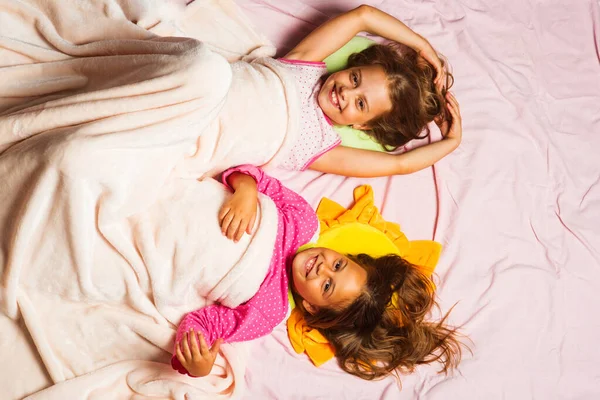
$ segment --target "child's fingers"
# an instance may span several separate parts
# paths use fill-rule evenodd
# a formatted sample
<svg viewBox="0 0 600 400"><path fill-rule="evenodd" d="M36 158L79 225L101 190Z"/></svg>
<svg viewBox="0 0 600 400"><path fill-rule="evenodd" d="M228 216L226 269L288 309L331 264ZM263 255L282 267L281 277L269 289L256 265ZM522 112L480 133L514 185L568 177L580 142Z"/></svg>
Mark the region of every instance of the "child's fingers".
<svg viewBox="0 0 600 400"><path fill-rule="evenodd" d="M192 329L190 329L189 336L190 336L191 346L191 354L193 359L196 359L200 358L200 351L196 332Z"/></svg>
<svg viewBox="0 0 600 400"><path fill-rule="evenodd" d="M461 115L459 106L457 105L455 108L455 116L456 114L455 118L460 121L461 119Z"/></svg>
<svg viewBox="0 0 600 400"><path fill-rule="evenodd" d="M453 121L451 127L449 128L449 132L455 132L455 134L461 131L462 122L460 116L460 115L456 109L454 108L452 112Z"/></svg>
<svg viewBox="0 0 600 400"><path fill-rule="evenodd" d="M449 112L450 112L452 119L454 125L455 121L460 120L460 114L456 106L452 105L453 104L448 103Z"/></svg>
<svg viewBox="0 0 600 400"><path fill-rule="evenodd" d="M251 217L247 228L246 231L248 234L252 234L253 229L256 221L256 212L254 212Z"/></svg>
<svg viewBox="0 0 600 400"><path fill-rule="evenodd" d="M454 105L458 110L460 107L460 106L458 102L454 96L452 99L453 106Z"/></svg>
<svg viewBox="0 0 600 400"><path fill-rule="evenodd" d="M449 95L447 100L449 101L447 103L452 112L454 110L457 111L459 110L459 105L455 97L451 95Z"/></svg>
<svg viewBox="0 0 600 400"><path fill-rule="evenodd" d="M247 219L242 219L244 220L241 220L240 224L235 234L235 238L234 239L236 242L239 241L247 229L248 224Z"/></svg>
<svg viewBox="0 0 600 400"><path fill-rule="evenodd" d="M223 235L227 235L226 234L231 224L233 219L234 219L235 215L233 211L230 211L224 218L221 224L221 228Z"/></svg>
<svg viewBox="0 0 600 400"><path fill-rule="evenodd" d="M210 350L210 354L211 353L213 357L216 357L220 349L221 344L223 343L223 339L220 338L216 340Z"/></svg>
<svg viewBox="0 0 600 400"><path fill-rule="evenodd" d="M200 342L200 347L201 355L204 357L209 354L209 351L208 346L202 333L198 333L198 335Z"/></svg>
<svg viewBox="0 0 600 400"><path fill-rule="evenodd" d="M191 354L189 346L188 337L188 333L186 332L183 337L181 342L183 347L182 352L186 360L191 360Z"/></svg>
<svg viewBox="0 0 600 400"><path fill-rule="evenodd" d="M236 216L231 222L227 230L226 234L227 238L231 239L232 241L235 237L235 234L237 231L241 221L241 218Z"/></svg>
<svg viewBox="0 0 600 400"><path fill-rule="evenodd" d="M187 363L187 361L182 353L181 348L181 343L178 343L176 347L176 357L182 365L188 364Z"/></svg>
<svg viewBox="0 0 600 400"><path fill-rule="evenodd" d="M224 224L227 217L233 217L233 212L229 207L228 209L227 207L226 212L221 212L219 216L219 222L221 226ZM225 210L224 208L223 210Z"/></svg>
<svg viewBox="0 0 600 400"><path fill-rule="evenodd" d="M452 100L455 110L458 115L460 115L460 105L457 100L454 96L452 96Z"/></svg>
<svg viewBox="0 0 600 400"><path fill-rule="evenodd" d="M218 216L218 220L221 222L223 221L224 217L228 214L231 209L229 206L225 205L220 209Z"/></svg>
<svg viewBox="0 0 600 400"><path fill-rule="evenodd" d="M448 93L448 98L451 103L457 107L459 107L459 104L456 98L453 93L449 92Z"/></svg>
<svg viewBox="0 0 600 400"><path fill-rule="evenodd" d="M449 108L451 113L455 111L456 110L456 106L452 101L448 101L447 104L448 108Z"/></svg>

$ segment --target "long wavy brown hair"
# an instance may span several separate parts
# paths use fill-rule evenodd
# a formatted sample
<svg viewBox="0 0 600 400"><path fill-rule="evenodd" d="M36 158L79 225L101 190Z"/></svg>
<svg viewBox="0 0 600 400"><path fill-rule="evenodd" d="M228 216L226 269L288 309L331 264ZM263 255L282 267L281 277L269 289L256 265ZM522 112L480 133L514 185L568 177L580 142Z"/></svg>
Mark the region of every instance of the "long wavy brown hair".
<svg viewBox="0 0 600 400"><path fill-rule="evenodd" d="M373 45L362 51L351 55L348 61L348 68L376 65L383 67L387 77L388 89L392 105L392 110L368 122L371 129L365 131L388 150L393 150L414 139L427 137L430 132L427 125L437 117L448 118L445 96L447 90L453 85L454 81L452 74L447 72L445 89L440 91L436 88L434 81L436 74L434 67L410 48L401 48L395 43ZM447 63L440 57L445 69Z"/></svg>
<svg viewBox="0 0 600 400"><path fill-rule="evenodd" d="M442 363L440 372L446 373L457 366L461 358L462 345L458 339L456 330L446 325L447 313L440 321L434 322L427 321L426 317L436 304L434 297L435 289L432 281L414 266L396 254L373 259L364 253L354 256L347 256L367 271L367 283L361 294L351 304L335 308L320 308L313 315L305 311L298 300L297 304L303 310L306 322L310 326L319 330L329 341L334 348L338 364L344 371L367 380L380 379L392 373L413 371L417 365L438 362ZM397 296L394 306L390 303L395 292Z"/></svg>

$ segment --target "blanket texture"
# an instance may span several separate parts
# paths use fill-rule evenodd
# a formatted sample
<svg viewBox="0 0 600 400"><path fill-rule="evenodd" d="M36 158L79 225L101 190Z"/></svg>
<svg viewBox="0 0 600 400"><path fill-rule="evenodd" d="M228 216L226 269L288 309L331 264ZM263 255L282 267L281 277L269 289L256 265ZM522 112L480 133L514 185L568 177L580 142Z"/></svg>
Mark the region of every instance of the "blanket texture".
<svg viewBox="0 0 600 400"><path fill-rule="evenodd" d="M293 88L270 58L230 64L249 52L252 58L272 54L272 47L256 35L229 1L195 1L185 9L182 2L95 0L89 1L1 0L0 5L0 229L0 308L5 316L24 325L54 386L31 397L49 399L150 397L169 398L210 398L238 396L246 362L245 344L225 346L212 375L202 380L177 375L168 364L175 328L184 313L217 301L232 308L252 297L266 275L277 228L277 213L271 201L261 197L259 223L253 234L234 244L221 235L216 214L229 192L213 179L198 180L232 165L247 162L261 165L276 159L294 137ZM209 30L208 42L186 37L163 37L159 35L185 34L186 27L199 39ZM273 94L254 99L256 90ZM223 42L210 44L210 39L221 37Z"/></svg>

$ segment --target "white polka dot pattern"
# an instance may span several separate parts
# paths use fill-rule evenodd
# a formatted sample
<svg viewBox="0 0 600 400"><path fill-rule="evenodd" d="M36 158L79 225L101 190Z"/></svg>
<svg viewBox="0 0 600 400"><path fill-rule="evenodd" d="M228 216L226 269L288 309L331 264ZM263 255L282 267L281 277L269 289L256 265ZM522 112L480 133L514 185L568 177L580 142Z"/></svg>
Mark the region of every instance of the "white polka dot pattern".
<svg viewBox="0 0 600 400"><path fill-rule="evenodd" d="M281 64L294 75L294 79L297 84L297 88L301 97L300 130L299 135L288 154L278 166L290 170L304 170L320 156L341 143L341 139L334 130L318 105L317 97L322 84L321 78L327 73L325 63L304 62L293 60L280 59Z"/></svg>
<svg viewBox="0 0 600 400"><path fill-rule="evenodd" d="M288 308L288 287L287 266L292 260L298 248L309 241L318 228L318 220L310 205L300 196L282 185L278 180L267 175L257 167L246 165L228 169L223 173L222 182L227 185L227 177L234 172L241 172L252 176L257 182L258 190L271 198L277 207L279 219L277 237L269 270L265 278L254 297L234 309L215 304L187 314L179 325L176 336L176 345L180 342L184 333L192 329L202 332L209 346L218 338L222 338L227 342L234 342L251 340L268 334L284 319ZM183 374L188 373L176 358L172 356L171 363L174 369Z"/></svg>

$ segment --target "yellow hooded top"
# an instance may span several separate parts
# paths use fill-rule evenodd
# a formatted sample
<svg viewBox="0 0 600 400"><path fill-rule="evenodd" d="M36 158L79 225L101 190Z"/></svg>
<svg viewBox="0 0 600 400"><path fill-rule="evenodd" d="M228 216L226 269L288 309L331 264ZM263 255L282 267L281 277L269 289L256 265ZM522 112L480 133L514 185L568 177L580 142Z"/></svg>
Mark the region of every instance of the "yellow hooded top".
<svg viewBox="0 0 600 400"><path fill-rule="evenodd" d="M442 248L439 243L427 240L409 241L400 229L398 224L385 221L374 204L373 189L368 185L358 186L354 191L354 197L355 203L350 209L346 209L337 203L327 198L322 199L317 209L316 213L320 223L320 235L316 242L301 247L299 251L312 247L323 247L331 249L343 254L355 254L364 253L375 257L379 257L390 254L398 254L410 263L419 267L426 276L432 275L439 258ZM319 366L335 356L333 349L326 338L316 329L307 327L301 311L295 307L287 321L288 336L294 349L297 353L305 352L315 365Z"/></svg>

